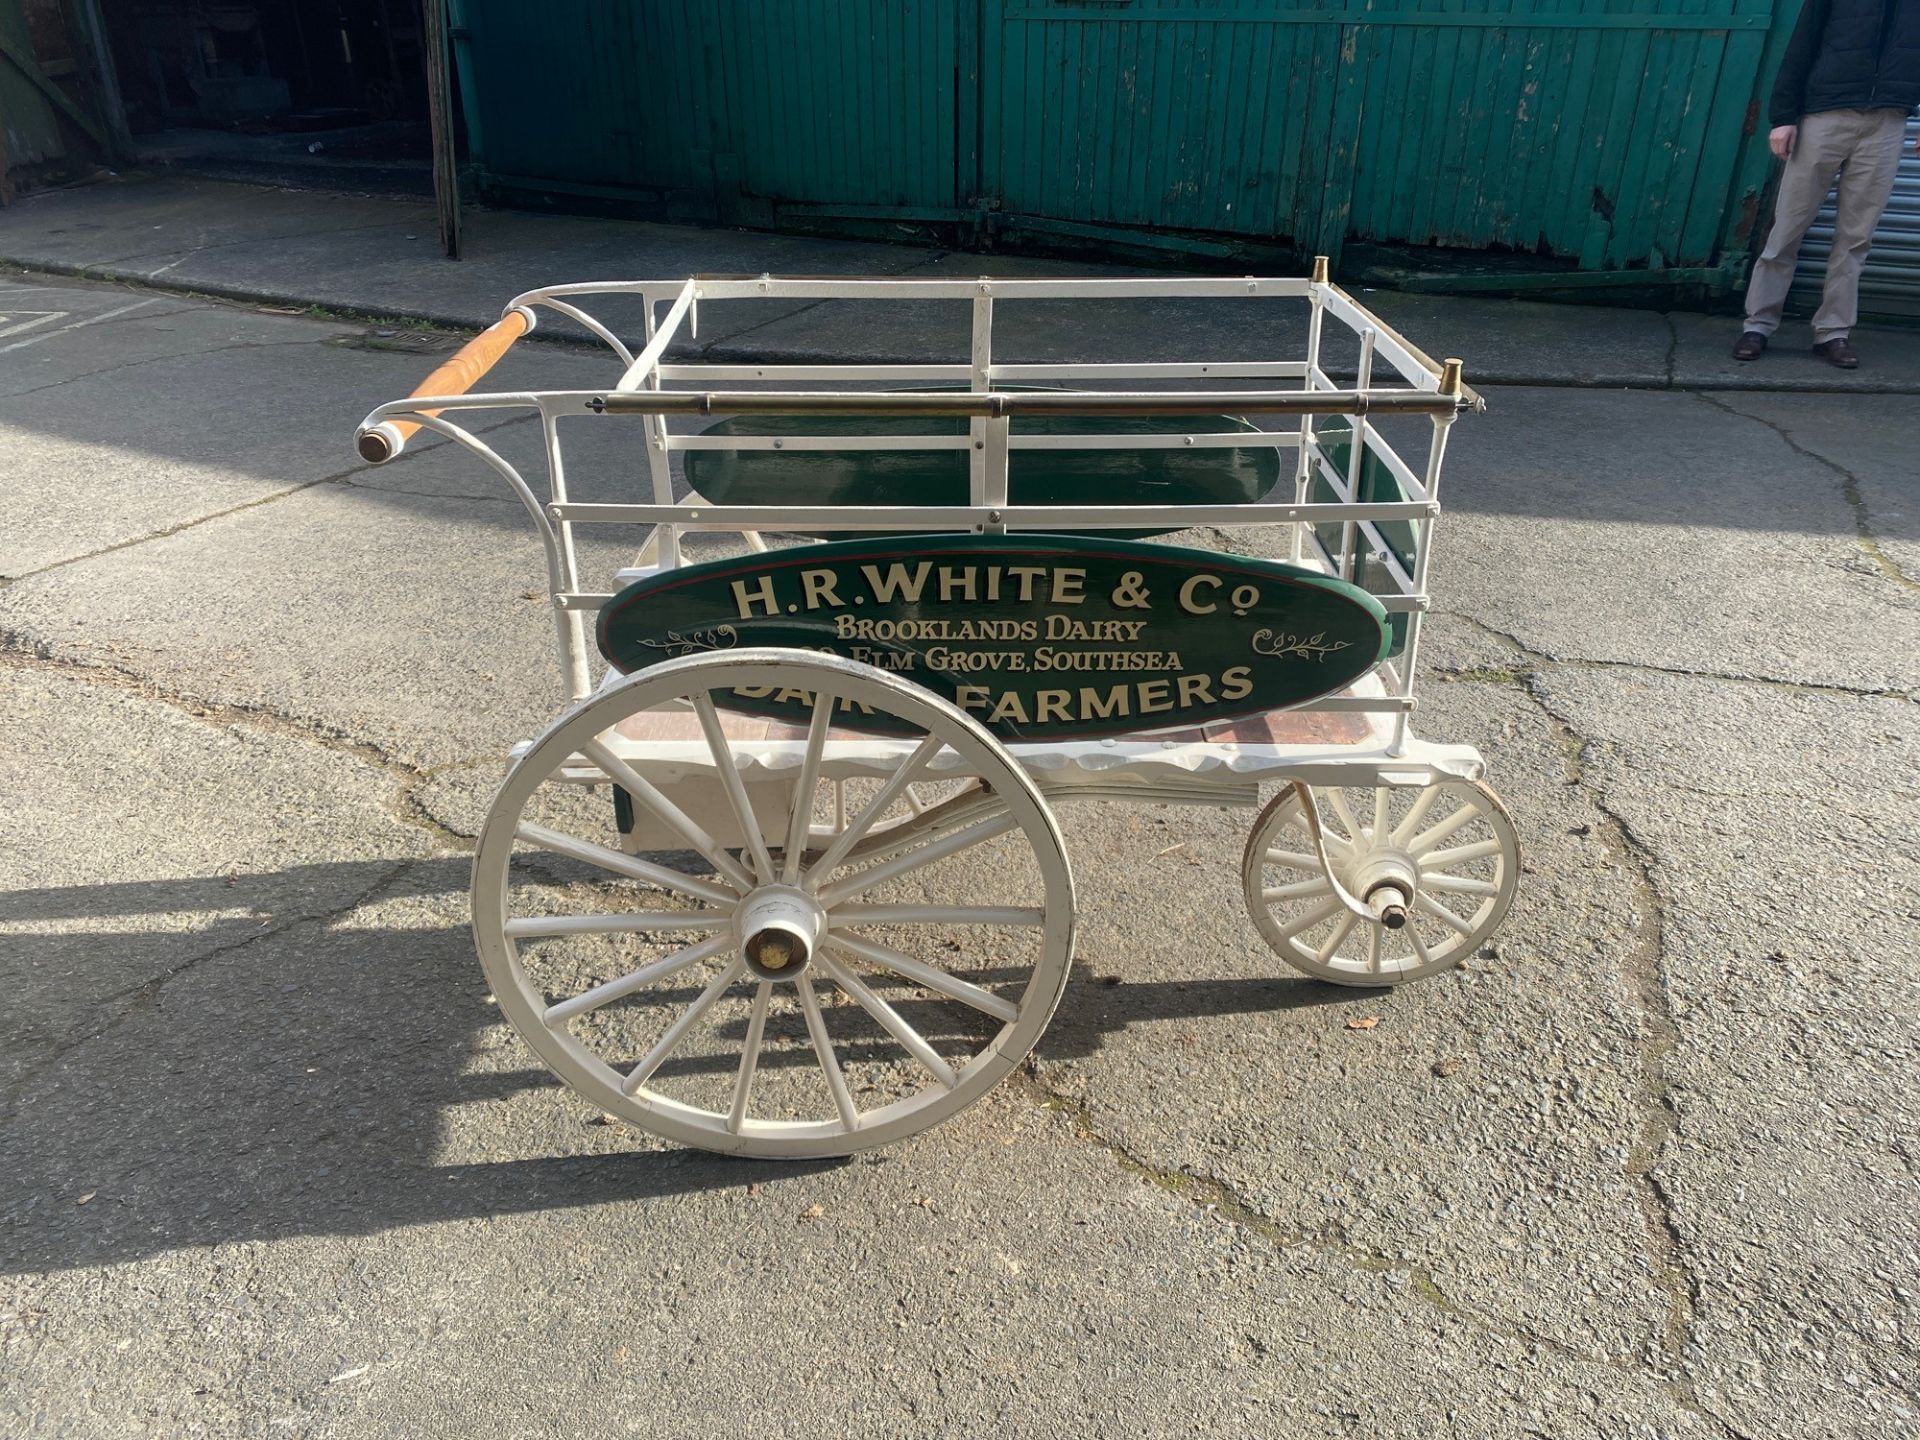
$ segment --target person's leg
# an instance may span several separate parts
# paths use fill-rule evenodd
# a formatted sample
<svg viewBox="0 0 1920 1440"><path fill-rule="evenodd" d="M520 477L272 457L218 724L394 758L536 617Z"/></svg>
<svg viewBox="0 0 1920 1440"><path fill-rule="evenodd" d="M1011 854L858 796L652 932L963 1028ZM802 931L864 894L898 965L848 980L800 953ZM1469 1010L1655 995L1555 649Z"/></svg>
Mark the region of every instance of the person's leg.
<svg viewBox="0 0 1920 1440"><path fill-rule="evenodd" d="M1773 225L1763 251L1754 264L1747 294L1745 331L1769 336L1778 328L1803 238L1830 191L1847 153L1852 131L1846 119L1855 112L1837 111L1803 116L1795 146L1785 165L1777 193Z"/></svg>
<svg viewBox="0 0 1920 1440"><path fill-rule="evenodd" d="M1812 319L1816 345L1848 336L1856 321L1859 279L1878 223L1893 191L1905 129L1905 113L1890 109L1867 112L1840 177L1833 244L1829 255L1821 304Z"/></svg>

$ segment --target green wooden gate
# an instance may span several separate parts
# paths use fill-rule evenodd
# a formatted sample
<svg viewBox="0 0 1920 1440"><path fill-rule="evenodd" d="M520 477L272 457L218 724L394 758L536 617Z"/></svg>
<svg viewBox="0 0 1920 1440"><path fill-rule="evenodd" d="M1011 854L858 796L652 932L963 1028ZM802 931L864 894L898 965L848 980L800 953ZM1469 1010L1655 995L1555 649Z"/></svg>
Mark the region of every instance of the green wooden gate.
<svg viewBox="0 0 1920 1440"><path fill-rule="evenodd" d="M671 217L769 226L878 219L957 224L964 233L1084 235L1226 256L1249 241L1337 257L1348 242L1515 252L1593 271L1695 272L1739 260L1766 169L1753 118L1770 41L1781 43L1772 0L1461 0L1304 4L1265 0L557 0L460 0L459 56L474 146L485 183L510 191L566 191L640 201Z"/></svg>

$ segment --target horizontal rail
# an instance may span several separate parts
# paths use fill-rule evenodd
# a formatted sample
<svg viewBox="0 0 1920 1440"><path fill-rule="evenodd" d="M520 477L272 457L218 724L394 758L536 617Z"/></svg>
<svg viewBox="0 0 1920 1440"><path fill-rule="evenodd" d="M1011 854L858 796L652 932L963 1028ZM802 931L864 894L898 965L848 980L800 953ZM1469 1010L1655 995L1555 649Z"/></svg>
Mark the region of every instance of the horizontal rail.
<svg viewBox="0 0 1920 1440"><path fill-rule="evenodd" d="M1138 298L1306 298L1311 282L1299 277L1207 277L1060 279L992 277L933 279L708 275L695 277L698 300L761 299L875 299L968 300L983 294L1009 299ZM513 305L537 304L549 298L634 293L655 301L677 298L687 282L683 279L579 282L536 288L514 298Z"/></svg>
<svg viewBox="0 0 1920 1440"><path fill-rule="evenodd" d="M968 450L973 443L966 435L848 436L789 435L669 435L665 447L671 451L784 451L788 452L915 451ZM1290 448L1299 445L1298 433L1248 430L1222 433L1113 435L1109 434L1010 435L1007 444L1012 450L1084 451L1106 450L1121 451L1238 448Z"/></svg>
<svg viewBox="0 0 1920 1440"><path fill-rule="evenodd" d="M903 436L867 435L831 436L809 435L670 435L666 438L666 448L671 451L787 451L792 452L913 451L969 450L971 442L964 434Z"/></svg>
<svg viewBox="0 0 1920 1440"><path fill-rule="evenodd" d="M1370 328L1375 332L1375 358L1384 358L1404 377L1421 389L1441 389L1447 367L1427 354L1337 286L1329 284L1321 287L1323 301L1328 311L1355 333ZM1461 384L1459 392L1467 407L1479 412L1485 409L1485 399L1471 387Z"/></svg>
<svg viewBox="0 0 1920 1440"><path fill-rule="evenodd" d="M1419 502L1134 506L895 506L891 507L701 506L567 502L548 505L546 513L555 521L596 524L672 524L683 530L805 532L823 526L838 530L867 530L957 534L990 524L1028 531L1141 528L1175 530L1204 525L1216 526L1430 518L1439 513L1439 505Z"/></svg>
<svg viewBox="0 0 1920 1440"><path fill-rule="evenodd" d="M658 366L656 374L664 381L683 380L752 381L762 380L881 381L969 381L972 367L964 363L902 364L866 364L844 363L747 365L743 364L669 363Z"/></svg>
<svg viewBox="0 0 1920 1440"><path fill-rule="evenodd" d="M882 392L862 393L764 392L611 392L586 399L586 408L600 414L812 414L988 417L1133 415L1144 416L1216 415L1223 412L1296 415L1381 414L1455 415L1465 403L1453 395L1392 389L1356 391L1216 392Z"/></svg>
<svg viewBox="0 0 1920 1440"><path fill-rule="evenodd" d="M1176 362L996 363L988 367L989 378L1016 382L1021 381L1087 377L1099 379L1200 378L1298 378L1306 372L1304 361L1247 361L1243 362Z"/></svg>

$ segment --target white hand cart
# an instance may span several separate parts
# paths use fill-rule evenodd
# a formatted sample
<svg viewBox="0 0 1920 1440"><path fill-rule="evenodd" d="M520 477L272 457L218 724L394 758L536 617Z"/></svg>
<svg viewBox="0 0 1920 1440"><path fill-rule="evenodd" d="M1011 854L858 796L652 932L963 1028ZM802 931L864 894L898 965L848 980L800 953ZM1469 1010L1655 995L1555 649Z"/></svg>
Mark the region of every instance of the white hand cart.
<svg viewBox="0 0 1920 1440"><path fill-rule="evenodd" d="M979 1097L1030 1053L1063 994L1073 953L1075 890L1054 809L1070 798L1258 808L1242 863L1245 898L1257 931L1290 966L1340 985L1388 985L1449 969L1486 940L1507 911L1519 871L1517 836L1472 747L1423 741L1409 725L1445 443L1456 416L1481 405L1453 361L1435 364L1325 277L1309 279L787 279L756 277L565 285L527 292L407 399L375 408L358 432L363 457L388 461L425 427L490 465L523 502L544 546L568 706L542 735L518 748L478 839L472 880L475 941L500 1008L550 1067L603 1111L679 1143L752 1156L825 1156L892 1142L939 1122ZM1147 299L1291 302L1304 318L1304 356L1255 362L1009 363L994 355L995 306ZM706 306L762 301L949 302L968 360L909 365L672 363L664 357ZM543 311L585 326L620 362L605 390L468 393ZM645 455L645 492L622 504L569 498L561 430L624 423ZM471 427L479 411L534 411L546 462L545 497ZM638 562L595 591L580 576L577 528L645 526ZM639 304L645 344L637 354L594 312ZM1357 358L1357 384L1342 389L1322 367L1337 334ZM1216 537L1208 549L1106 539L1199 530ZM717 533L746 554L695 564ZM1266 542L1285 562L1244 553Z"/></svg>

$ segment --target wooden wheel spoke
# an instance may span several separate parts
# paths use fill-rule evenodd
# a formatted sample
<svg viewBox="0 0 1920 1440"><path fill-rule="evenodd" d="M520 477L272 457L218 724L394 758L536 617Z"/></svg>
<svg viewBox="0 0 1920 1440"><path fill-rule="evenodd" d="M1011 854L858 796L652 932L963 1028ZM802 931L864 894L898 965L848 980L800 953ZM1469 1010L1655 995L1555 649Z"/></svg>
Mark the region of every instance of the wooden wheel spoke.
<svg viewBox="0 0 1920 1440"><path fill-rule="evenodd" d="M1377 846L1389 832L1389 813L1390 791L1386 786L1376 786L1375 793L1373 823L1368 836Z"/></svg>
<svg viewBox="0 0 1920 1440"><path fill-rule="evenodd" d="M712 865L718 874L745 890L753 887L754 877L703 828L647 780L636 772L598 739L583 745L583 752L639 804L670 829Z"/></svg>
<svg viewBox="0 0 1920 1440"><path fill-rule="evenodd" d="M744 1125L759 1059L773 986L772 982L763 980L757 987L733 1090L727 1125L730 1132L738 1136Z"/></svg>
<svg viewBox="0 0 1920 1440"><path fill-rule="evenodd" d="M858 1129L859 1117L830 1039L826 1031L817 996L807 976L803 973L793 982L800 999L813 1049L832 1096L836 1111L844 1128L848 1131Z"/></svg>
<svg viewBox="0 0 1920 1440"><path fill-rule="evenodd" d="M730 906L739 899L739 893L726 887L632 857L593 842L582 840L539 825L524 823L517 827L516 836L524 843L578 860L609 872L645 882L658 888L672 890L711 902Z"/></svg>
<svg viewBox="0 0 1920 1440"><path fill-rule="evenodd" d="M690 697L727 797L743 836L748 854L753 863L756 878L763 883L771 883L775 874L774 867L717 713L710 695L702 692Z"/></svg>
<svg viewBox="0 0 1920 1440"><path fill-rule="evenodd" d="M1290 941L1296 936L1322 922L1343 909L1339 900L1331 895L1322 902L1292 917L1277 930L1281 940Z"/></svg>
<svg viewBox="0 0 1920 1440"><path fill-rule="evenodd" d="M829 937L829 943L840 950L1009 1024L1018 1019L1019 1007L990 991L885 945L861 939L835 930Z"/></svg>
<svg viewBox="0 0 1920 1440"><path fill-rule="evenodd" d="M1358 918L1352 912L1343 910L1341 916L1328 936L1319 947L1316 953L1316 959L1323 965L1331 961L1358 922Z"/></svg>
<svg viewBox="0 0 1920 1440"><path fill-rule="evenodd" d="M737 955L682 1013L653 1047L621 1082L621 1091L630 1096L639 1091L679 1045L699 1019L745 971L745 961Z"/></svg>
<svg viewBox="0 0 1920 1440"><path fill-rule="evenodd" d="M1331 889L1323 875L1315 878L1278 887L1264 888L1261 893L1264 901L1270 904L1317 897L1331 894Z"/></svg>
<svg viewBox="0 0 1920 1440"><path fill-rule="evenodd" d="M833 981L870 1015L948 1090L957 1085L958 1077L952 1068L912 1026L902 1018L892 1006L829 956L821 955L817 961Z"/></svg>
<svg viewBox="0 0 1920 1440"><path fill-rule="evenodd" d="M1470 922L1462 919L1451 910L1435 901L1424 892L1416 897L1416 907L1422 912L1440 921L1463 936L1472 936L1474 928Z"/></svg>
<svg viewBox="0 0 1920 1440"><path fill-rule="evenodd" d="M1410 923L1403 928L1420 965L1429 967L1433 962L1433 957L1419 934L1416 926Z"/></svg>
<svg viewBox="0 0 1920 1440"><path fill-rule="evenodd" d="M548 1006L544 1014L545 1023L551 1027L558 1026L604 1006L647 985L668 977L712 957L727 947L732 937L725 934L685 948L617 978L603 983L567 1000Z"/></svg>
<svg viewBox="0 0 1920 1440"><path fill-rule="evenodd" d="M1422 856L1422 871L1445 871L1478 860L1502 855L1504 848L1502 841L1496 837L1448 849L1430 851Z"/></svg>
<svg viewBox="0 0 1920 1440"><path fill-rule="evenodd" d="M913 776L943 748L944 742L937 736L927 736L908 758L888 777L879 790L840 832L826 850L806 872L807 888L813 888L813 882L831 873L904 788L910 791Z"/></svg>
<svg viewBox="0 0 1920 1440"><path fill-rule="evenodd" d="M1494 882L1473 877L1423 873L1419 883L1424 890L1487 897L1498 895L1499 888Z"/></svg>
<svg viewBox="0 0 1920 1440"><path fill-rule="evenodd" d="M1265 853L1265 863L1321 874L1323 869L1317 856L1307 853L1269 848Z"/></svg>
<svg viewBox="0 0 1920 1440"><path fill-rule="evenodd" d="M1424 855L1441 841L1481 815L1480 809L1471 803L1462 803L1451 815L1414 837L1405 847L1407 851L1417 857Z"/></svg>
<svg viewBox="0 0 1920 1440"><path fill-rule="evenodd" d="M1353 843L1359 843L1363 836L1363 831L1347 802L1343 787L1335 786L1328 789L1326 793L1336 816L1345 827L1347 835Z"/></svg>
<svg viewBox="0 0 1920 1440"><path fill-rule="evenodd" d="M1405 843L1407 837L1415 833L1428 812L1440 796L1441 788L1440 784L1429 784L1421 789L1408 813L1394 829L1391 838L1391 843L1397 846Z"/></svg>
<svg viewBox="0 0 1920 1440"><path fill-rule="evenodd" d="M1367 966L1369 973L1378 974L1381 970L1383 935L1384 927L1378 924L1368 926Z"/></svg>
<svg viewBox="0 0 1920 1440"><path fill-rule="evenodd" d="M785 849L782 859L780 882L793 886L799 879L801 858L812 819L815 796L825 741L829 730L836 697L823 689L816 698L808 730L800 771L794 785Z"/></svg>
<svg viewBox="0 0 1920 1440"><path fill-rule="evenodd" d="M728 924L730 917L725 911L701 909L685 911L607 913L522 917L506 921L505 932L510 938L525 939L595 934L654 933L712 930Z"/></svg>
<svg viewBox="0 0 1920 1440"><path fill-rule="evenodd" d="M919 924L944 926L957 925L984 925L1018 927L1037 927L1045 924L1046 911L1038 907L987 907L892 904L845 904L834 909L832 917L834 925L868 925Z"/></svg>
<svg viewBox="0 0 1920 1440"><path fill-rule="evenodd" d="M950 832L921 846L909 850L836 882L818 892L819 902L831 909L843 900L866 892L887 880L986 842L1017 828L1018 820L1003 810L999 815Z"/></svg>

